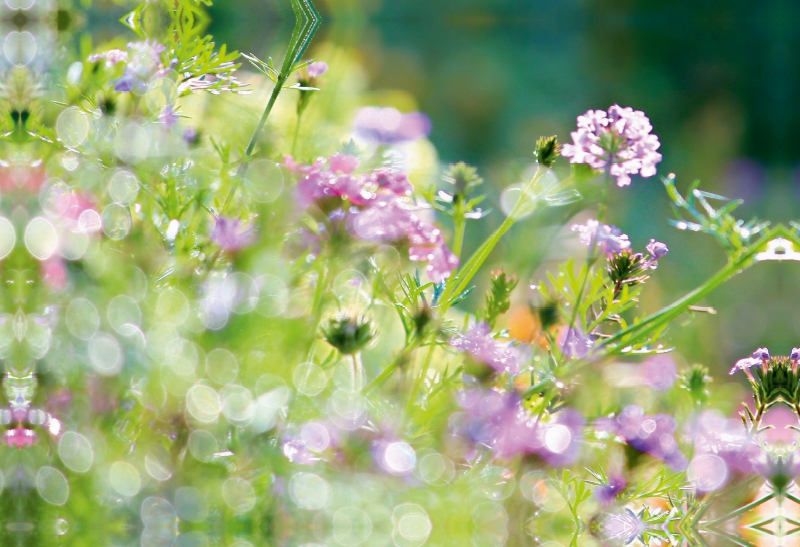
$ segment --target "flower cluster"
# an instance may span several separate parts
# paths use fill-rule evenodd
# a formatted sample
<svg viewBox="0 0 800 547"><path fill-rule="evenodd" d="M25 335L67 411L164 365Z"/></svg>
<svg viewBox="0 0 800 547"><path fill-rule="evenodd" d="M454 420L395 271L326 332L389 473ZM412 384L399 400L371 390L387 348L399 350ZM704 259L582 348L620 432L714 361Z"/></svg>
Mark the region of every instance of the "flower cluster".
<svg viewBox="0 0 800 547"><path fill-rule="evenodd" d="M572 226L572 231L577 232L581 243L591 247L595 245L601 248L606 255L618 254L625 250L630 249L631 244L627 235L623 233L621 229L615 226L600 223L594 219L589 219L584 226L577 224Z"/></svg>
<svg viewBox="0 0 800 547"><path fill-rule="evenodd" d="M573 144L564 144L561 154L573 163L588 164L594 169L607 170L610 176L615 178L618 186L630 185L632 175L639 174L643 177L650 177L656 174L656 166L663 158L657 151L660 145L657 135L651 134L652 126L643 112L614 105L607 110L590 110L577 118L577 130L571 133Z"/></svg>
<svg viewBox="0 0 800 547"><path fill-rule="evenodd" d="M600 430L613 432L624 440L630 446L640 452L649 454L663 461L671 467L677 470L684 470L687 464L686 459L680 451L674 435L676 431L676 423L674 418L665 414L647 415L641 407L634 405L629 405L615 418L606 418L598 420L595 425Z"/></svg>
<svg viewBox="0 0 800 547"><path fill-rule="evenodd" d="M352 155L335 154L326 160L318 160L312 165L298 164L293 158L286 156L283 166L299 178L296 194L298 203L303 210L315 205L332 219L345 222L351 235L364 240L385 243L407 241L409 245L409 259L418 262L427 262L426 272L434 283L441 283L458 266L459 260L448 248L438 227L421 217L422 209L410 199L413 189L406 175L387 168L380 168L368 174L355 174L359 161Z"/></svg>
<svg viewBox="0 0 800 547"><path fill-rule="evenodd" d="M497 373L508 373L514 375L519 372L519 355L515 348L509 344L500 342L492 336L490 326L485 323L479 323L474 326L465 334L450 340L451 346L468 354L471 360L477 364L478 368L487 366Z"/></svg>
<svg viewBox="0 0 800 547"><path fill-rule="evenodd" d="M458 399L465 413L451 421L456 433L470 439L476 445L490 448L497 457L503 459L512 459L518 456L538 456L550 465L568 465L575 460L582 437L583 417L573 409L567 409L555 415L551 421L544 422L531 415L518 394L488 390L473 389L461 392Z"/></svg>

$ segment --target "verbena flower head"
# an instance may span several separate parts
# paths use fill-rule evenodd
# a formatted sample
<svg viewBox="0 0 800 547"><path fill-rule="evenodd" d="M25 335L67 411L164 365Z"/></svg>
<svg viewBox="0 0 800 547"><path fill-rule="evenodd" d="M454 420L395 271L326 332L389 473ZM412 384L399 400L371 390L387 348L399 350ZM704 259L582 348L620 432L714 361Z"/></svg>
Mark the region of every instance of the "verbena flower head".
<svg viewBox="0 0 800 547"><path fill-rule="evenodd" d="M582 244L590 246L594 244L601 247L604 253L608 255L619 253L624 250L629 249L631 245L627 235L622 233L621 229L615 226L600 223L596 220L590 218L585 225L573 225L571 230L579 233L579 239Z"/></svg>
<svg viewBox="0 0 800 547"><path fill-rule="evenodd" d="M459 350L469 354L480 365L489 366L494 372L501 373L517 374L519 370L518 361L519 357L517 351L508 343L501 342L492 337L488 323L479 323L473 327L464 335L450 340L450 345Z"/></svg>
<svg viewBox="0 0 800 547"><path fill-rule="evenodd" d="M404 114L393 108L364 107L358 113L354 123L356 135L365 140L382 144L393 145L415 141L425 137L430 133L431 127L430 119L424 114L417 112Z"/></svg>
<svg viewBox="0 0 800 547"><path fill-rule="evenodd" d="M661 154L656 151L660 145L657 135L651 134L652 126L644 113L630 108L613 105L607 111L599 110L590 110L577 118L577 130L571 133L573 143L564 145L561 155L570 159L571 163L586 164L595 169L608 170L610 176L614 177L618 186L622 187L630 184L632 175L639 174L645 178L653 176L656 172L656 166L662 159Z"/></svg>

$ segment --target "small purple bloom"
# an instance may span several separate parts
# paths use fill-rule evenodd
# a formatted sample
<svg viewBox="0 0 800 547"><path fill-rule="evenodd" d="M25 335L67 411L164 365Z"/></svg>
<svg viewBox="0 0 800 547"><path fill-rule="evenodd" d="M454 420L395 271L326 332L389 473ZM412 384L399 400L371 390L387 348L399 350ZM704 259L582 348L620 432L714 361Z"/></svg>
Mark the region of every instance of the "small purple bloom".
<svg viewBox="0 0 800 547"><path fill-rule="evenodd" d="M669 249L664 243L656 241L655 239L651 239L646 248L647 252L653 257L653 259L657 260L664 256L668 253Z"/></svg>
<svg viewBox="0 0 800 547"><path fill-rule="evenodd" d="M577 130L571 133L573 144L563 144L562 156L570 158L571 163L587 164L596 169L608 170L609 174L615 178L618 186L630 185L632 175L639 174L645 178L653 176L656 172L656 165L663 157L656 151L660 145L657 135L651 134L652 126L643 112L614 105L606 111L600 110L590 110L577 118Z"/></svg>
<svg viewBox="0 0 800 547"><path fill-rule="evenodd" d="M749 370L751 367L760 365L765 367L770 358L770 354L768 348L759 348L755 351L754 351L751 357L739 359L729 372L729 375L733 375L737 370L743 370L751 378L752 374Z"/></svg>
<svg viewBox="0 0 800 547"><path fill-rule="evenodd" d="M315 62L308 65L307 70L309 77L316 78L322 76L329 68L327 63L323 62Z"/></svg>
<svg viewBox="0 0 800 547"><path fill-rule="evenodd" d="M243 227L240 220L223 217L217 217L215 225L211 233L211 239L226 251L234 252L251 245L255 242L255 234L251 226Z"/></svg>
<svg viewBox="0 0 800 547"><path fill-rule="evenodd" d="M674 469L679 470L685 469L687 465L686 459L680 451L674 436L676 424L673 418L665 414L647 416L641 407L634 405L630 405L625 408L616 419L603 419L596 422L598 429L611 430L621 437L632 447L640 452L647 453L661 460Z"/></svg>
<svg viewBox="0 0 800 547"><path fill-rule="evenodd" d="M159 121L165 124L167 128L172 128L177 122L179 118L177 114L174 109L174 105L167 105L163 110L159 116Z"/></svg>
<svg viewBox="0 0 800 547"><path fill-rule="evenodd" d="M491 367L497 373L505 372L514 375L519 373L518 361L519 357L517 351L508 343L502 343L491 336L490 328L487 323L478 323L464 335L450 340L450 345L457 349L470 355L477 361Z"/></svg>
<svg viewBox="0 0 800 547"><path fill-rule="evenodd" d="M573 225L571 230L579 233L580 242L588 246L597 245L601 247L604 253L608 255L621 253L619 252L629 249L631 245L627 235L622 233L621 229L615 226L604 224L600 224L597 220L589 219L585 225Z"/></svg>
<svg viewBox="0 0 800 547"><path fill-rule="evenodd" d="M594 344L594 339L590 336L585 336L577 327L570 327L565 330L562 330L558 337L557 342L564 356L570 358L583 359L588 355Z"/></svg>
<svg viewBox="0 0 800 547"><path fill-rule="evenodd" d="M594 495L602 505L608 505L614 502L619 494L623 492L627 485L625 478L620 475L613 475L609 478L608 483L597 487L594 491Z"/></svg>
<svg viewBox="0 0 800 547"><path fill-rule="evenodd" d="M393 108L366 107L361 109L358 113L355 120L355 133L364 140L390 145L411 142L425 137L430 133L431 125L429 118L422 113L416 112L404 114Z"/></svg>
<svg viewBox="0 0 800 547"><path fill-rule="evenodd" d="M559 466L572 464L577 457L578 449L582 437L583 417L572 408L557 413L550 421L543 421L531 415L516 392L504 393L493 390L472 390L459 393L461 404L466 413L466 419L459 422L462 430L455 432L471 440L474 444L489 447L499 459L512 459L521 455L537 455L550 465Z"/></svg>
<svg viewBox="0 0 800 547"><path fill-rule="evenodd" d="M640 516L627 508L623 508L620 512L606 515L603 522L602 532L605 540L621 541L623 546L632 543L647 530L647 526L643 521Z"/></svg>
<svg viewBox="0 0 800 547"><path fill-rule="evenodd" d="M673 359L667 355L657 355L649 358L641 365L639 371L642 383L656 390L666 390L673 386L677 377L677 369Z"/></svg>

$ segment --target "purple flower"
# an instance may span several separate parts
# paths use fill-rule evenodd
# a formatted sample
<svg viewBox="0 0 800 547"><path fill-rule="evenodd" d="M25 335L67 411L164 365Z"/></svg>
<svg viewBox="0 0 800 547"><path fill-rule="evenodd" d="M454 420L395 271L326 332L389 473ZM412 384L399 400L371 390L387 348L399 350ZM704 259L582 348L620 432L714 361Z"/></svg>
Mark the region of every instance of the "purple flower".
<svg viewBox="0 0 800 547"><path fill-rule="evenodd" d="M557 343L565 357L570 358L582 359L586 357L594 345L594 341L592 337L583 335L580 329L576 327L570 327L562 331L557 338Z"/></svg>
<svg viewBox="0 0 800 547"><path fill-rule="evenodd" d="M647 416L641 407L634 405L630 405L623 410L616 419L602 419L595 422L599 429L612 431L621 437L633 448L640 452L647 453L663 461L675 470L682 470L686 468L687 462L680 450L674 436L676 425L673 418L664 414Z"/></svg>
<svg viewBox="0 0 800 547"><path fill-rule="evenodd" d="M104 59L107 66L112 66L119 63L127 62L128 58L128 52L117 49L113 49L105 52L91 55L87 58L87 62L97 62Z"/></svg>
<svg viewBox="0 0 800 547"><path fill-rule="evenodd" d="M552 420L544 422L531 415L517 393L503 393L493 390L472 390L459 393L460 402L466 413L462 420L455 420L457 432L477 445L482 445L490 448L499 459L512 459L521 455L538 455L550 465L558 466L569 465L576 460L584 423L582 415L573 409L567 409L556 414Z"/></svg>
<svg viewBox="0 0 800 547"><path fill-rule="evenodd" d="M502 343L491 336L490 327L487 323L478 323L464 335L450 340L450 345L459 350L468 354L477 361L492 368L497 373L507 372L513 375L518 374L519 370L518 361L519 357L517 351L508 343Z"/></svg>
<svg viewBox="0 0 800 547"><path fill-rule="evenodd" d="M652 238L646 246L646 251L652 256L654 260L658 260L667 254L669 250L665 243L659 242Z"/></svg>
<svg viewBox="0 0 800 547"><path fill-rule="evenodd" d="M663 157L656 151L660 145L658 137L652 134L652 124L642 111L635 111L629 107L623 108L618 105L612 105L607 111L599 110L590 110L577 118L577 130L571 133L573 144L564 144L562 155L571 159L571 163L587 164L596 169L608 170L609 174L616 178L617 185L621 187L630 184L632 175L639 174L645 178L653 176L656 172L656 165Z"/></svg>
<svg viewBox="0 0 800 547"><path fill-rule="evenodd" d="M591 247L594 244L601 247L604 253L608 255L617 254L624 250L629 249L631 245L627 235L622 233L621 229L615 226L604 224L600 224L597 220L589 219L585 225L573 225L571 230L579 233L580 242Z"/></svg>
<svg viewBox="0 0 800 547"><path fill-rule="evenodd" d="M646 360L640 367L639 374L643 384L657 390L666 390L673 386L677 377L677 371L676 366L672 358L667 355L655 355Z"/></svg>
<svg viewBox="0 0 800 547"><path fill-rule="evenodd" d="M152 79L163 77L166 73L165 68L161 62L161 55L165 50L164 46L154 41L147 40L143 42L128 43L127 48L129 52L124 58L118 50L110 57L111 51L106 54L107 63L111 57L118 62L126 61L125 73L118 79L115 85L115 90L121 92L142 91L146 89Z"/></svg>
<svg viewBox="0 0 800 547"><path fill-rule="evenodd" d="M429 118L423 114L418 112L403 114L393 108L366 107L361 109L358 113L355 120L355 133L364 140L391 145L414 141L425 137L430 133L431 125Z"/></svg>
<svg viewBox="0 0 800 547"><path fill-rule="evenodd" d="M620 475L613 475L609 478L608 483L597 487L594 491L594 495L602 505L608 505L614 502L619 494L623 492L627 485L625 478Z"/></svg>
<svg viewBox="0 0 800 547"><path fill-rule="evenodd" d="M770 358L770 354L768 348L759 348L755 351L754 351L751 357L739 359L729 372L729 375L733 375L737 370L742 370L752 379L752 374L749 369L754 366L760 365L765 368Z"/></svg>
<svg viewBox="0 0 800 547"><path fill-rule="evenodd" d="M255 234L251 226L247 226L243 227L240 220L223 217L217 217L215 225L211 233L211 239L223 249L229 252L234 252L251 245L255 242Z"/></svg>
<svg viewBox="0 0 800 547"><path fill-rule="evenodd" d="M621 541L623 545L630 544L640 536L647 530L647 526L643 521L640 516L627 508L623 508L620 512L605 515L603 521L602 527L603 539L607 540Z"/></svg>
<svg viewBox="0 0 800 547"><path fill-rule="evenodd" d="M324 62L314 62L307 66L307 72L310 78L316 78L321 76L329 69L328 64Z"/></svg>
<svg viewBox="0 0 800 547"><path fill-rule="evenodd" d="M159 116L159 121L165 124L167 128L172 128L177 122L179 118L174 109L174 105L167 105L163 110Z"/></svg>
<svg viewBox="0 0 800 547"><path fill-rule="evenodd" d="M359 162L354 156L338 154L326 160L320 159L311 165L299 164L290 156L285 157L283 166L300 178L296 192L298 204L305 210L315 204L332 219L330 211L340 211L336 216L337 221L346 223L351 233L360 239L387 243L405 241L409 242L409 258L413 261L427 262L426 271L434 283L442 283L459 264L458 258L447 248L439 228L419 215L420 207L415 205L409 198L413 188L404 174L383 167L366 175L355 174Z"/></svg>

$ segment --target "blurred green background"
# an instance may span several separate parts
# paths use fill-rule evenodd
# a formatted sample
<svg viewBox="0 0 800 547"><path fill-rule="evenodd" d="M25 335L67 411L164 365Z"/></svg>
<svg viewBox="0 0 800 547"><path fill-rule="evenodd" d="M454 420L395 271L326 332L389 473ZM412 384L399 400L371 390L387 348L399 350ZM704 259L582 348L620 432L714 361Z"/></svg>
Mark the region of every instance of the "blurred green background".
<svg viewBox="0 0 800 547"><path fill-rule="evenodd" d="M630 0L602 1L582 0L316 0L325 20L308 56L320 58L334 49L359 68L366 92L360 102L419 109L432 117L432 139L442 163L462 160L476 165L487 180L490 206L497 210L498 195L532 160L531 152L537 136L555 134L567 141L578 113L616 103L646 111L662 141L660 174L677 173L680 188L699 178L706 190L745 200L740 216L785 221L797 218L800 178L798 140L800 113L795 106L800 90L800 34L794 27L800 16L800 4L784 0L746 1ZM708 364L719 378L738 358L765 344L775 353L786 353L800 342L800 267L770 263L744 273L707 300L719 313L687 318L688 326L673 329L673 341L687 361ZM646 309L655 310L695 287L724 264L724 255L707 236L676 231L666 223L671 213L661 183L654 177L611 192L610 221L622 227L640 250L651 237L666 241L671 250L646 290ZM217 41L240 51L281 58L294 22L289 0L224 0L212 6L210 30ZM556 221L559 214L519 224L493 258L494 264L518 272L523 280L536 278L543 261L560 255L536 227ZM468 233L472 247L502 219L498 211ZM94 10L89 27L113 23L117 15Z"/></svg>

